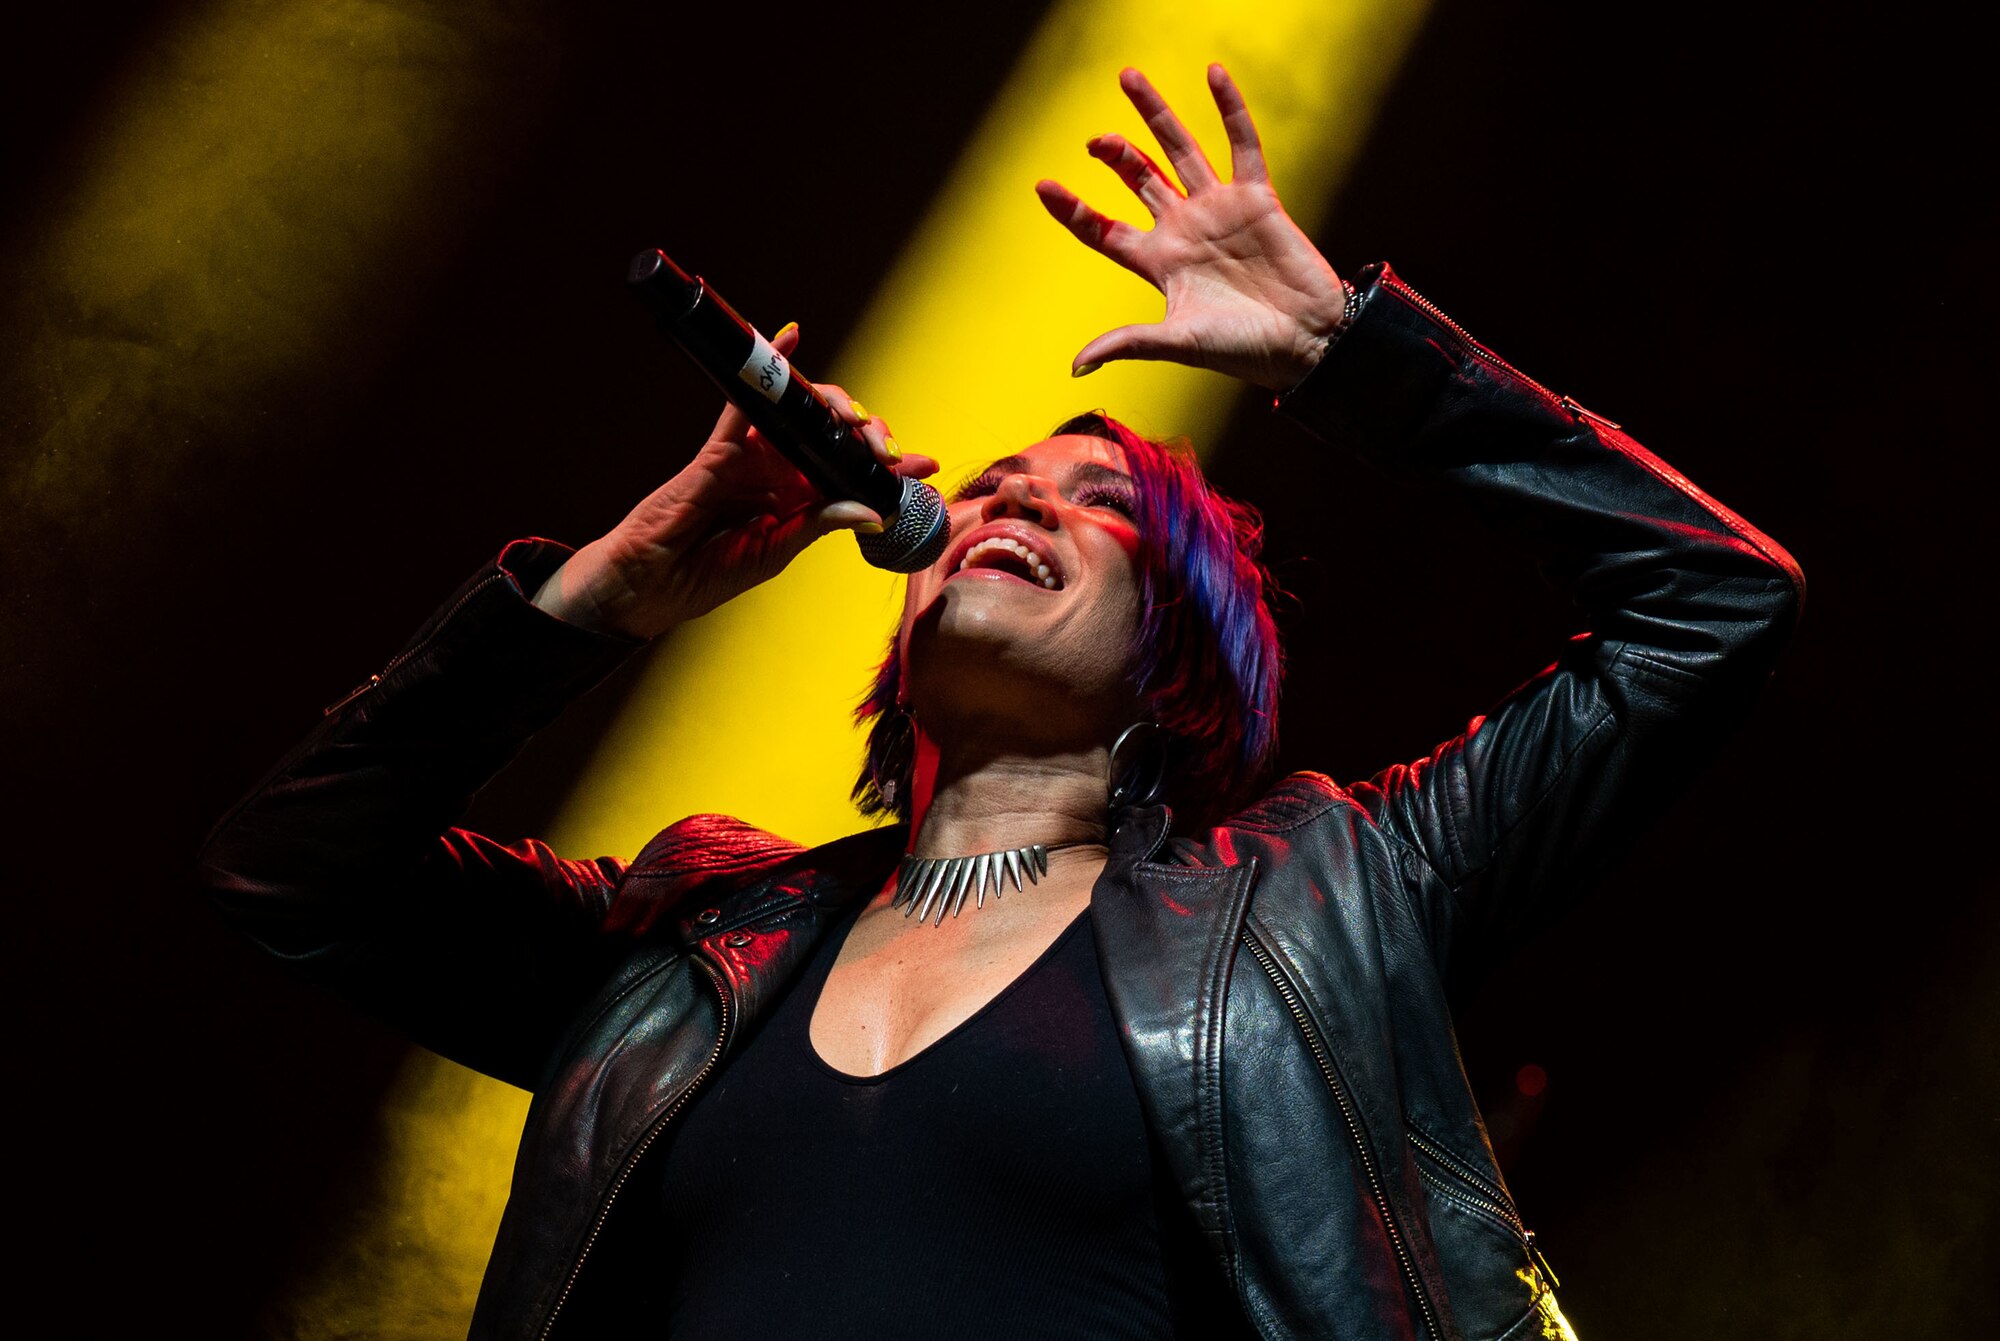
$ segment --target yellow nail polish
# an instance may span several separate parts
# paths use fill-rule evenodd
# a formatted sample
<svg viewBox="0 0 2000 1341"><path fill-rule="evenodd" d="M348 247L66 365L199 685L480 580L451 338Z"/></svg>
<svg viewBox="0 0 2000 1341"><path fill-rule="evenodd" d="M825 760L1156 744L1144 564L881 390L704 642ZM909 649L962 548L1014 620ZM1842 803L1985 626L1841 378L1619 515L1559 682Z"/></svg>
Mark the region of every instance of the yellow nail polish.
<svg viewBox="0 0 2000 1341"><path fill-rule="evenodd" d="M1090 374L1101 368L1102 362L1091 362L1073 368L1072 377L1082 377Z"/></svg>
<svg viewBox="0 0 2000 1341"><path fill-rule="evenodd" d="M871 535L880 534L885 530L883 524L878 522L865 522L856 524L854 528L858 533Z"/></svg>
<svg viewBox="0 0 2000 1341"><path fill-rule="evenodd" d="M899 463L903 458L903 453L893 437L886 437L885 442L885 448L891 460Z"/></svg>
<svg viewBox="0 0 2000 1341"><path fill-rule="evenodd" d="M851 409L858 419L865 421L872 417L860 402L850 398Z"/></svg>
<svg viewBox="0 0 2000 1341"><path fill-rule="evenodd" d="M798 322L787 322L776 334L773 338L773 343L781 341L789 334L798 331Z"/></svg>

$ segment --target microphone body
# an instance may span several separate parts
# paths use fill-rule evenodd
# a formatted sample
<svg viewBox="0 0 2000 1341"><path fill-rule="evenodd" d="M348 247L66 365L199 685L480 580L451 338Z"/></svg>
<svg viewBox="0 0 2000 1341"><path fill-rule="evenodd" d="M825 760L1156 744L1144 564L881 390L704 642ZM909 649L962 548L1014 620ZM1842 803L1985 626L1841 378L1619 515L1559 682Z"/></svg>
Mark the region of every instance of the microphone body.
<svg viewBox="0 0 2000 1341"><path fill-rule="evenodd" d="M839 418L819 391L699 277L689 275L657 248L634 257L628 275L633 291L653 316L656 324L745 414L757 431L828 498L859 500L885 519L880 535L856 535L863 557L875 566L898 572L915 572L935 562L950 540L950 521L937 490L922 482L896 475L881 464L859 432Z"/></svg>

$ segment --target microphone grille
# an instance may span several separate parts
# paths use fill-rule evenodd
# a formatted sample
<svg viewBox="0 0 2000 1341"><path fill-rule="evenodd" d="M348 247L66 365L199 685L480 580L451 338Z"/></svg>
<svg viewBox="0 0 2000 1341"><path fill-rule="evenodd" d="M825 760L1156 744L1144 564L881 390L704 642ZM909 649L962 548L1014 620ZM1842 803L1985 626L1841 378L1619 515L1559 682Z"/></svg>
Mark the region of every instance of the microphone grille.
<svg viewBox="0 0 2000 1341"><path fill-rule="evenodd" d="M909 573L927 568L942 555L951 538L950 520L939 492L929 484L906 477L903 481L902 504L894 520L880 534L856 536L862 557L872 565L892 572Z"/></svg>

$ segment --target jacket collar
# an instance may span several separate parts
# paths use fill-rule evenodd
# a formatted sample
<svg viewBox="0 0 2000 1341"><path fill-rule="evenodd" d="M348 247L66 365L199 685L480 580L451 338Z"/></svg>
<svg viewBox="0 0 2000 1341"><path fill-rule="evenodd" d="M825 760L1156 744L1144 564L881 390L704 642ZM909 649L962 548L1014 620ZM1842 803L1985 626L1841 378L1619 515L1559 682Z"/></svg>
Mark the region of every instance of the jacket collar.
<svg viewBox="0 0 2000 1341"><path fill-rule="evenodd" d="M852 834L809 850L791 849L765 863L753 878L713 899L698 896L687 901L681 909L678 930L684 945L706 940L788 909L805 907L821 913L843 907L854 899L874 893L907 844L908 826L893 825Z"/></svg>

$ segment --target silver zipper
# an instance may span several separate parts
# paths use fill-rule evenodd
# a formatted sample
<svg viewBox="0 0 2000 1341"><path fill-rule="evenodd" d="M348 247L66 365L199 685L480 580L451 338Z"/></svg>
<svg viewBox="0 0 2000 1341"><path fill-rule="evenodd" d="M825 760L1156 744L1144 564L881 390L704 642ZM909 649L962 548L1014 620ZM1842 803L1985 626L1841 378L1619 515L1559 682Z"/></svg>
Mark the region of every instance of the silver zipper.
<svg viewBox="0 0 2000 1341"><path fill-rule="evenodd" d="M1487 1182L1463 1161L1443 1149L1406 1122L1406 1137L1413 1146L1456 1175L1494 1203L1491 1208L1519 1232L1525 1234L1525 1226L1509 1200L1498 1188Z"/></svg>
<svg viewBox="0 0 2000 1341"><path fill-rule="evenodd" d="M1472 355L1529 386L1556 407L1614 430L1621 430L1621 425L1588 409L1568 395L1558 395L1503 360L1475 339L1450 316L1399 278L1390 281L1393 287L1427 315L1460 337Z"/></svg>
<svg viewBox="0 0 2000 1341"><path fill-rule="evenodd" d="M541 1341L546 1341L607 1221L613 1204L650 1147L713 1069L725 1050L732 1021L729 993L720 973L698 951L689 958L704 970L715 985L721 1009L721 1020L717 1040L707 1059L673 1102L652 1124L627 1159L601 1205L584 1245L572 1265L561 1290L538 1335Z"/></svg>
<svg viewBox="0 0 2000 1341"><path fill-rule="evenodd" d="M340 699L323 709L323 716L331 716L371 689L377 686L398 667L429 646L440 636L451 619L465 604L486 587L495 582L505 580L504 575L496 573L488 576L458 598L423 640L395 657L378 673L370 676Z"/></svg>
<svg viewBox="0 0 2000 1341"><path fill-rule="evenodd" d="M1551 1288L1560 1288L1560 1282L1539 1247L1535 1233L1527 1228L1508 1198L1464 1163L1406 1124L1405 1135L1412 1146L1471 1186L1472 1190L1450 1183L1418 1165L1419 1176L1443 1195L1465 1206L1486 1211L1512 1230L1538 1269L1547 1279Z"/></svg>
<svg viewBox="0 0 2000 1341"><path fill-rule="evenodd" d="M1422 1313L1428 1335L1434 1338L1441 1336L1425 1285L1412 1259L1355 1114L1316 1029L1299 998L1270 953L1245 926L1240 939L1263 968L1298 1025L1339 1108L1369 1184L1372 1197L1403 1272Z"/></svg>
<svg viewBox="0 0 2000 1341"><path fill-rule="evenodd" d="M1446 1195L1464 1205L1479 1209L1500 1222L1525 1243L1527 1231L1518 1217L1502 1204L1433 1173L1419 1164L1418 1174Z"/></svg>

